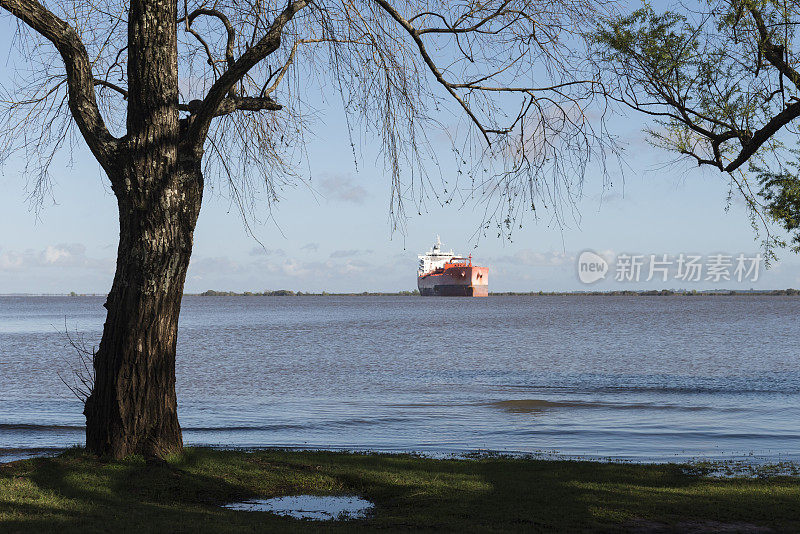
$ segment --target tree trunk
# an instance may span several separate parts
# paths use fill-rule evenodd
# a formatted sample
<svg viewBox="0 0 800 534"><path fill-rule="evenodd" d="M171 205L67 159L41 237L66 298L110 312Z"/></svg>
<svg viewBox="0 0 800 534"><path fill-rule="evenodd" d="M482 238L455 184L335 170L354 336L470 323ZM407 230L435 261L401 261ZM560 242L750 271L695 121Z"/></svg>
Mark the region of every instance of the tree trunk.
<svg viewBox="0 0 800 534"><path fill-rule="evenodd" d="M115 187L120 211L120 238L115 279L105 306L108 312L101 342L94 359L95 381L93 390L85 405L87 449L101 455L118 459L131 454L160 457L182 449L182 436L178 421L175 382L175 364L178 321L186 273L191 255L194 230L202 199L203 182L199 159L178 165L177 170L166 164L165 173L153 173L153 153L146 153L127 166L119 183L132 184L128 191Z"/></svg>
<svg viewBox="0 0 800 534"><path fill-rule="evenodd" d="M120 234L116 273L106 304L108 314L99 348L94 358L95 383L85 407L87 448L97 454L118 458L134 453L160 457L182 449L182 437L178 420L175 384L175 362L178 321L184 284L192 248L193 234L202 199L203 183L200 164L203 151L181 146L181 126L178 115L177 4L174 0L131 0L128 16L128 97L127 134L121 141L114 163L107 170L119 204Z"/></svg>

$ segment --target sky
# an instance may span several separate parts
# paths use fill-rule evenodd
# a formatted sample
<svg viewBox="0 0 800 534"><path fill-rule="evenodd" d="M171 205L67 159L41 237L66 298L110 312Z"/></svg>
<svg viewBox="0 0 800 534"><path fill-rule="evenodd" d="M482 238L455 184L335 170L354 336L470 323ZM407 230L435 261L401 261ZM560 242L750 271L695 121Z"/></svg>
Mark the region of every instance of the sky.
<svg viewBox="0 0 800 534"><path fill-rule="evenodd" d="M527 215L510 240L478 232L484 217L480 204L438 206L435 201L427 203L420 216L412 205L403 231L393 230L389 216L390 180L375 147L367 140L361 148L363 155L356 166L341 114L334 101L321 110L308 144L308 160L301 170L312 183L284 188L271 212L260 210L250 222L251 236L235 206L220 187L207 186L195 236L195 244L185 289L189 294L206 290L257 291L284 289L319 292L401 291L416 288L417 254L429 249L438 234L446 247L465 255L471 253L476 264L490 267L490 291L573 291L627 289L767 289L800 287L800 257L788 251L779 251L780 261L743 280L679 280L674 266L665 282L659 275L648 281L647 257L667 254L669 261L683 255L700 255L706 263L712 255L755 257L761 249L740 199L728 206L728 183L720 173L685 164L673 165L674 156L649 146L640 130L646 125L637 114L617 112L610 125L625 147L623 169L612 167L607 185L599 168L589 168L575 215L558 224L546 212L537 219ZM53 168L53 190L40 209L32 209L22 156L15 156L0 167L0 294L107 293L113 278L118 237L116 201L105 178L83 145L71 153L62 153ZM578 256L590 250L610 261L608 276L591 284L582 283L578 275ZM639 280L616 279L620 255L643 256L645 264ZM0 61L8 67L12 21L6 16L0 17ZM8 68L0 69L0 85L8 82Z"/></svg>

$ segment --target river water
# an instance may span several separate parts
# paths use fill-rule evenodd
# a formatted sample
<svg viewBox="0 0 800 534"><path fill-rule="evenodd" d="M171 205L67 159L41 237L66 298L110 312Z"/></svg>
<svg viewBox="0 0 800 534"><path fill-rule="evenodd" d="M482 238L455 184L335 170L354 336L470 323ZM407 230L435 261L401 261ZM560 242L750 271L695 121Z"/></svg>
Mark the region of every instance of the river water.
<svg viewBox="0 0 800 534"><path fill-rule="evenodd" d="M511 296L476 299L406 297L184 297L177 358L179 413L186 444L231 447L288 447L362 449L447 454L481 450L651 461L751 458L773 461L800 460L800 298L756 296L684 297ZM90 347L98 342L104 319L103 297L0 297L0 461L84 443L82 405L61 382L79 364L64 329Z"/></svg>

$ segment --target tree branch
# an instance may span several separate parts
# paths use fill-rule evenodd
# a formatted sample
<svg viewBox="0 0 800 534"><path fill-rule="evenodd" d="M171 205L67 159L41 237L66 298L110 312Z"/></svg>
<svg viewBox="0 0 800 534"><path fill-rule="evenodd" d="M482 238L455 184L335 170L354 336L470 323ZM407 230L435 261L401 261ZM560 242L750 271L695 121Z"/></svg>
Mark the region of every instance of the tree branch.
<svg viewBox="0 0 800 534"><path fill-rule="evenodd" d="M262 92L262 96L268 95L276 90L286 73L293 63L299 45L306 43L322 42L325 40L319 39L305 39L301 40L297 40L292 47L286 62L278 71L275 75L275 78L272 84L263 88ZM266 82L269 83L270 79Z"/></svg>
<svg viewBox="0 0 800 534"><path fill-rule="evenodd" d="M262 110L276 111L280 110L284 107L277 103L269 97L252 97L230 96L223 100L216 110L215 117L227 115L239 110L244 111L264 111ZM198 100L194 100L186 104L179 104L177 108L181 111L186 111L190 113L196 113L201 109L203 101Z"/></svg>
<svg viewBox="0 0 800 534"><path fill-rule="evenodd" d="M196 38L200 43L206 52L208 65L213 69L215 77L219 77L219 71L218 69L209 45L198 32L191 28L187 21L186 30Z"/></svg>
<svg viewBox="0 0 800 534"><path fill-rule="evenodd" d="M409 21L402 17L396 9L384 0L375 0L376 3L399 24L404 28L414 41L417 46L424 61L436 79L460 105L480 131L488 144L491 144L487 131L466 103L456 92L452 85L444 77L442 73L428 53L418 31Z"/></svg>
<svg viewBox="0 0 800 534"><path fill-rule="evenodd" d="M61 55L67 75L68 93L68 104L71 114L90 149L104 168L112 165L117 145L117 139L110 135L97 105L90 59L86 50L77 32L68 24L60 19L35 0L0 0L0 6L22 21L33 30L52 43Z"/></svg>
<svg viewBox="0 0 800 534"><path fill-rule="evenodd" d="M235 41L235 30L228 17L218 10L209 8L200 8L193 11L187 18L188 27L189 25L190 27L194 19L201 15L213 16L219 19L225 27L227 34L226 50L225 52L226 62L229 68L235 64L233 52Z"/></svg>
<svg viewBox="0 0 800 534"><path fill-rule="evenodd" d="M750 12L758 29L760 41L758 45L763 52L766 59L774 66L778 69L781 74L787 78L800 90L800 74L785 61L783 55L783 47L777 46L773 43L762 16L760 12L754 8L750 8Z"/></svg>
<svg viewBox="0 0 800 534"><path fill-rule="evenodd" d="M743 147L737 157L726 166L724 170L731 173L744 163L766 142L783 127L800 116L800 102L797 101L792 104L776 115L763 127L754 133L752 137Z"/></svg>
<svg viewBox="0 0 800 534"><path fill-rule="evenodd" d="M715 157L715 161L703 160L692 154L698 160L698 164L710 164L717 167L726 172L731 173L736 170L753 156L758 150L765 143L782 128L800 116L800 102L795 101L773 116L762 128L751 134L741 132L736 129L717 134L701 129L687 117L683 122L689 127L700 133L710 140ZM778 46L773 43L760 11L751 7L749 10L759 34L759 41L758 46L767 60L772 65L798 88L800 88L800 74L785 61L782 47ZM739 139L742 147L734 159L727 164L723 163L719 148L722 143L733 139ZM680 111L684 108L678 102L667 99L667 103ZM697 115L706 120L711 119Z"/></svg>
<svg viewBox="0 0 800 534"><path fill-rule="evenodd" d="M437 14L438 18L444 20L446 28L437 28L433 27L420 29L416 31L420 35L428 33L447 33L452 34L477 32L480 28L492 20L500 16L504 11L506 7L510 4L510 0L506 0L500 4L496 10L491 14L483 18L473 25L469 27L459 28L457 26L464 17L460 18L455 25L449 24L442 16ZM411 18L411 22L420 15Z"/></svg>
<svg viewBox="0 0 800 534"><path fill-rule="evenodd" d="M283 29L296 13L310 4L310 0L293 0L287 6L275 19L265 35L254 46L250 48L223 73L215 82L200 105L198 111L190 123L187 135L188 142L194 146L195 150L200 150L204 141L213 118L218 115L219 111L231 89L257 64L279 48Z"/></svg>
<svg viewBox="0 0 800 534"><path fill-rule="evenodd" d="M124 99L128 99L128 91L113 83L103 79L99 79L95 78L93 81L93 84L108 88L113 90L119 93Z"/></svg>

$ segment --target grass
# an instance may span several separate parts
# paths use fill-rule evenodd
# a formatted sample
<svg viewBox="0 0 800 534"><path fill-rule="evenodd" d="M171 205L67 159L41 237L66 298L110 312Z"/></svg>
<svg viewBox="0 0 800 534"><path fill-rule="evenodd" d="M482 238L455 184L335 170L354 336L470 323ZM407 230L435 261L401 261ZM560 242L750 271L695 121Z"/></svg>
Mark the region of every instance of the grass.
<svg viewBox="0 0 800 534"><path fill-rule="evenodd" d="M800 480L790 477L717 479L689 473L680 465L642 465L488 457L459 460L441 460L402 455L277 451L249 452L189 449L162 465L151 465L136 456L119 462L103 462L75 448L55 458L39 458L0 465L0 532L274 532L395 530L594 532L669 532L698 528L725 527L746 532L763 532L755 527L769 527L778 532L800 532ZM295 494L358 494L376 503L375 511L368 519L323 523L285 518L262 512L237 512L220 508L219 504L249 498Z"/></svg>

